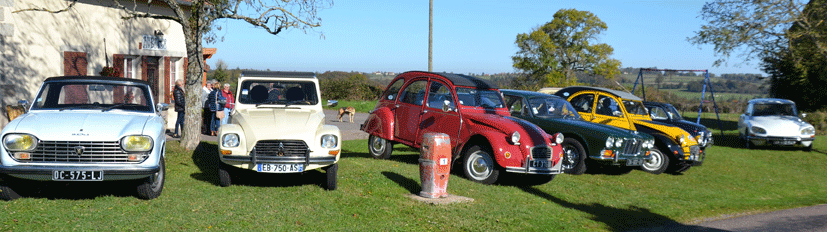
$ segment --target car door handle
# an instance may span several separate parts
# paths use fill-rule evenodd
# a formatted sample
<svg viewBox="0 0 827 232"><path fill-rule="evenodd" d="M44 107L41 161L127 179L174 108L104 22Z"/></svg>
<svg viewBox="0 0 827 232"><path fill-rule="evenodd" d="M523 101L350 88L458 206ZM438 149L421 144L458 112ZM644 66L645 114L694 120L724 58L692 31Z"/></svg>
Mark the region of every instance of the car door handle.
<svg viewBox="0 0 827 232"><path fill-rule="evenodd" d="M426 110L424 110L423 109L422 114L428 113L430 111Z"/></svg>

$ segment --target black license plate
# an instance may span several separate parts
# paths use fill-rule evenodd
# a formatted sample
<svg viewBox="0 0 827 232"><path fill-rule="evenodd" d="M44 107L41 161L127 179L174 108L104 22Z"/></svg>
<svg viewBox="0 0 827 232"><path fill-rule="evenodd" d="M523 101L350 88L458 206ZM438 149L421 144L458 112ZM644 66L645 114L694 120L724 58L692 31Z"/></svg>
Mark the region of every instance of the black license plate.
<svg viewBox="0 0 827 232"><path fill-rule="evenodd" d="M796 141L788 140L783 140L781 141L775 141L775 145L792 145L796 144Z"/></svg>
<svg viewBox="0 0 827 232"><path fill-rule="evenodd" d="M551 162L547 160L531 160L530 163L529 162L531 168L550 168Z"/></svg>
<svg viewBox="0 0 827 232"><path fill-rule="evenodd" d="M53 176L52 180L61 181L103 181L103 171L63 171L57 170L59 171L53 171Z"/></svg>

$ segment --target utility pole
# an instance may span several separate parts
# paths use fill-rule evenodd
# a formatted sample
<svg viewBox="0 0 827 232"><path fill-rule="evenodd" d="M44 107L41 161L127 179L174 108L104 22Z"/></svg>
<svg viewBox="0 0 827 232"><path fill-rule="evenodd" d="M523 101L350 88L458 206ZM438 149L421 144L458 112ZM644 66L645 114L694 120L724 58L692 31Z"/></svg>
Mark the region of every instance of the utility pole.
<svg viewBox="0 0 827 232"><path fill-rule="evenodd" d="M429 5L429 37L428 64L428 71L431 72L433 71L432 65L432 61L433 41L433 0L429 0L430 4Z"/></svg>

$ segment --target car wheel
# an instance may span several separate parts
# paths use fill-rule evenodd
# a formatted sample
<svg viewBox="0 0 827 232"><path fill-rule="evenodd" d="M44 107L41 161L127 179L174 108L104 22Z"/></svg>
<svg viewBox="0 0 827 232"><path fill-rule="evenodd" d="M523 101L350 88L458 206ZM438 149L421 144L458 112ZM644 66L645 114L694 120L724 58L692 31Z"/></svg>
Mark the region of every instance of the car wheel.
<svg viewBox="0 0 827 232"><path fill-rule="evenodd" d="M388 159L392 152L393 148L391 143L385 139L374 135L370 135L368 142L369 148L369 152L372 157L378 159Z"/></svg>
<svg viewBox="0 0 827 232"><path fill-rule="evenodd" d="M162 192L165 180L165 162L162 156L159 164L160 168L159 171L147 178L140 182L140 183L137 187L137 194L139 198L147 200L157 198Z"/></svg>
<svg viewBox="0 0 827 232"><path fill-rule="evenodd" d="M219 184L222 187L227 187L231 185L232 185L232 178L228 169L227 165L222 162L220 162L218 166L218 170Z"/></svg>
<svg viewBox="0 0 827 232"><path fill-rule="evenodd" d="M565 138L562 144L563 154L563 162L562 166L567 174L579 175L583 174L586 170L585 160L586 156L584 149L580 143L576 140L572 138Z"/></svg>
<svg viewBox="0 0 827 232"><path fill-rule="evenodd" d="M326 178L325 189L328 190L336 190L338 181L337 182L338 163L335 163L335 164L328 166L324 168L326 172Z"/></svg>
<svg viewBox="0 0 827 232"><path fill-rule="evenodd" d="M476 182L484 184L492 184L496 182L499 175L499 170L494 160L491 155L492 153L489 148L478 145L474 145L467 150L462 160L464 175L469 179Z"/></svg>
<svg viewBox="0 0 827 232"><path fill-rule="evenodd" d="M16 199L21 198L21 195L14 190L11 186L15 184L11 181L12 177L8 176L4 176L3 178L3 182L0 182L0 199L7 201L15 200Z"/></svg>
<svg viewBox="0 0 827 232"><path fill-rule="evenodd" d="M668 166L669 162L669 158L657 148L651 148L650 153L651 158L645 161L641 167L642 170L653 174L660 174L664 172Z"/></svg>

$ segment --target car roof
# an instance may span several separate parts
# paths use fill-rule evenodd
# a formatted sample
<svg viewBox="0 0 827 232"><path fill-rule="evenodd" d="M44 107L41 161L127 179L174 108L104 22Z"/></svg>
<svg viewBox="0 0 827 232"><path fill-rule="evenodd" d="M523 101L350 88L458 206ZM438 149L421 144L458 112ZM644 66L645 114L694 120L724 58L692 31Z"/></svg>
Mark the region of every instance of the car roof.
<svg viewBox="0 0 827 232"><path fill-rule="evenodd" d="M555 95L560 96L566 98L571 94L582 91L592 90L595 91L599 91L608 93L620 98L630 100L639 100L637 101L643 100L638 97L630 93L622 91L614 90L606 88L599 87L583 86L570 86L572 87L567 87L560 90L555 93Z"/></svg>
<svg viewBox="0 0 827 232"><path fill-rule="evenodd" d="M488 80L482 79L472 76L460 74L446 73L440 73L421 71L408 71L399 75L410 75L414 73L427 73L441 76L445 78L449 81L456 86L468 86L475 87L481 89L498 89L498 86Z"/></svg>
<svg viewBox="0 0 827 232"><path fill-rule="evenodd" d="M753 99L748 102L750 104L765 104L769 103L782 104L795 104L793 101L785 99L775 98L755 98L757 99Z"/></svg>
<svg viewBox="0 0 827 232"><path fill-rule="evenodd" d="M242 71L241 76L244 77L270 77L293 78L307 78L316 79L315 73L311 72L297 72L275 71Z"/></svg>
<svg viewBox="0 0 827 232"><path fill-rule="evenodd" d="M529 98L534 97L541 97L558 98L562 99L561 97L553 95L538 92L522 90L506 89L500 89L500 91L504 94L519 94L525 96Z"/></svg>
<svg viewBox="0 0 827 232"><path fill-rule="evenodd" d="M150 85L147 81L136 79L117 77L93 76L60 76L56 77L52 77L48 78L43 82L66 81L107 81L128 82L133 82L141 84Z"/></svg>

